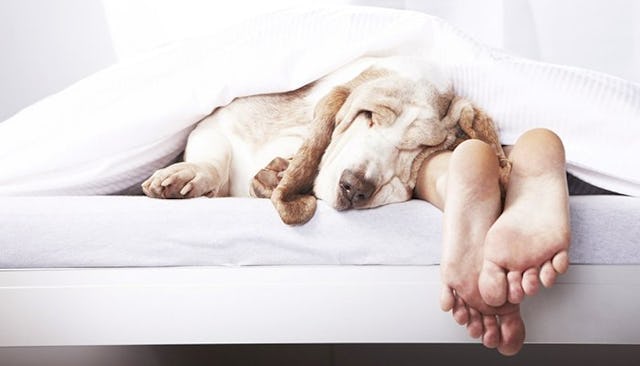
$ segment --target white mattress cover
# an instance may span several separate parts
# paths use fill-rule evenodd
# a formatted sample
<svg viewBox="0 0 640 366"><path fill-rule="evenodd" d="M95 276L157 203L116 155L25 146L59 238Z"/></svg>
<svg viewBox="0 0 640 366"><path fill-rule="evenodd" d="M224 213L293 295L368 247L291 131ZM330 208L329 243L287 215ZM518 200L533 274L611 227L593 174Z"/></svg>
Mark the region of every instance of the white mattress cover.
<svg viewBox="0 0 640 366"><path fill-rule="evenodd" d="M55 197L0 197L0 268L115 267L234 265L329 265L342 264L365 265L429 265L439 263L441 244L441 212L427 203L416 200L370 210L337 212L321 202L314 218L304 226L292 227L282 224L270 202L266 200L236 198L177 200L159 200L135 196L91 196ZM583 264L640 264L640 199L621 196L571 196L572 235L571 262Z"/></svg>

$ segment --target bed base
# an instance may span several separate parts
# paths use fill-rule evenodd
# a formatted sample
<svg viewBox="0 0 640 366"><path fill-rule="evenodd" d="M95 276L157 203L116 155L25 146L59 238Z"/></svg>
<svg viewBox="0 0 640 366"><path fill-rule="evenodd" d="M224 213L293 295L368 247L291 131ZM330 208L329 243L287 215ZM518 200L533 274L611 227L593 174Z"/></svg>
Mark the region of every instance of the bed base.
<svg viewBox="0 0 640 366"><path fill-rule="evenodd" d="M439 266L256 266L252 267L192 267L0 270L0 346L139 345L162 344L383 343L443 343L478 342L467 337L464 327L456 326L450 315L439 310ZM577 343L640 344L640 265L575 265L554 287L525 302L523 312L527 325L527 343Z"/></svg>

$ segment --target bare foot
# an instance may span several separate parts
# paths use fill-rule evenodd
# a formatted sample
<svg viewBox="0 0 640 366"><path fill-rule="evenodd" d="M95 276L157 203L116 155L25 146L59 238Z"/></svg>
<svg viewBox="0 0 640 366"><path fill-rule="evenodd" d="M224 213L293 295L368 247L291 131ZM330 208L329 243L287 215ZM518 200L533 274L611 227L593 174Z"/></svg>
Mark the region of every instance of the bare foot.
<svg viewBox="0 0 640 366"><path fill-rule="evenodd" d="M490 146L478 140L468 140L459 145L450 157L448 172L446 186L444 206L444 243L441 264L441 276L444 284L441 300L441 308L445 311L452 310L454 318L461 325L466 324L470 336L476 338L482 336L483 344L490 348L497 348L502 353L508 355L517 353L524 342L525 328L517 305L508 304L499 308L490 307L482 299L478 286L478 280L484 257L484 243L488 231L500 214L502 206L500 196L498 164L495 154Z"/></svg>
<svg viewBox="0 0 640 366"><path fill-rule="evenodd" d="M546 287L552 286L558 275L565 272L569 266L568 249L570 241L570 232L568 198L563 145L558 137L548 130L538 129L527 132L518 140L509 157L513 165L506 196L504 210L487 234L484 251L484 260L479 280L479 289L483 299L488 305L499 306L507 302L516 304L521 302L525 295L533 295L538 291L540 282Z"/></svg>
<svg viewBox="0 0 640 366"><path fill-rule="evenodd" d="M190 198L203 196L212 197L221 195L221 183L216 169L210 164L201 164L186 162L180 162L165 168L158 170L142 184L143 192L148 196L154 198Z"/></svg>

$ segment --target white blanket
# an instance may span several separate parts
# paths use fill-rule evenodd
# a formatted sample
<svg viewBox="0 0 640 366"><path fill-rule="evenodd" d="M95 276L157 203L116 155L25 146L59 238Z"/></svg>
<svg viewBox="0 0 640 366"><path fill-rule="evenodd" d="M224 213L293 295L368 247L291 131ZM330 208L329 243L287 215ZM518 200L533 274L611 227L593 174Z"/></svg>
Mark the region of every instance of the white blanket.
<svg viewBox="0 0 640 366"><path fill-rule="evenodd" d="M215 108L226 104L237 96L285 91L297 88L361 56L414 55L429 58L444 65L450 74L457 92L473 100L497 121L504 144L511 144L524 130L541 126L554 129L565 141L569 171L587 181L607 189L636 196L640 193L640 85L588 70L539 63L511 56L477 43L439 19L420 13L369 8L347 7L339 8L283 11L242 24L222 32L177 42L133 60L112 66L22 111L0 125L0 195L99 194L116 193L135 185L179 154L192 127Z"/></svg>

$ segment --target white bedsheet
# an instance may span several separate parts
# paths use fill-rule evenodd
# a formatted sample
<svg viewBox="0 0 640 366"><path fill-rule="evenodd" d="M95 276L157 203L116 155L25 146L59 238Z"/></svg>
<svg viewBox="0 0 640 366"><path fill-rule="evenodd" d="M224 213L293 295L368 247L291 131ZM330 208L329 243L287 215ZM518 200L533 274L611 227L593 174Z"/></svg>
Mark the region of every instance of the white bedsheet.
<svg viewBox="0 0 640 366"><path fill-rule="evenodd" d="M458 92L474 100L496 119L505 144L513 143L519 134L530 128L544 126L556 130L565 141L569 171L586 181L610 190L636 196L640 194L640 85L588 70L538 63L507 55L475 42L441 20L420 13L370 8L347 7L326 9L284 11L248 22L223 32L178 42L137 58L108 68L24 110L0 125L0 195L74 195L115 193L135 185L179 154L193 125L217 107L226 104L238 96L295 89L361 56L414 55L431 59L447 68Z"/></svg>
<svg viewBox="0 0 640 366"><path fill-rule="evenodd" d="M75 197L0 197L0 268L110 267L229 265L429 265L439 263L441 247L441 212L426 202L416 200L369 210L338 212L321 202L313 219L307 225L292 227L282 224L269 200L236 198L179 200L161 200L132 196L79 196ZM572 263L589 264L640 264L640 198L616 196L571 196L571 210L573 237L570 256Z"/></svg>

